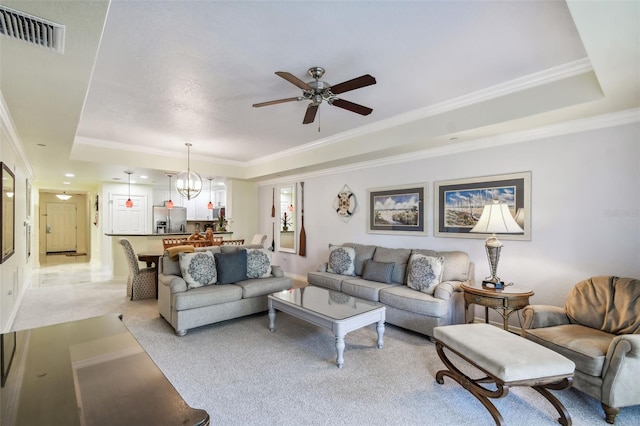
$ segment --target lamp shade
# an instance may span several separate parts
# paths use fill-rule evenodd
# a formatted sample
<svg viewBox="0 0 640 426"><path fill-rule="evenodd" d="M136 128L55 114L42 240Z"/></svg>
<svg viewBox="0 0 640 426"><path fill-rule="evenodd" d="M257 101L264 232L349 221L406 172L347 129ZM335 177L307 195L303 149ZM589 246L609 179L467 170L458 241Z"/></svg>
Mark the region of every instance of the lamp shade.
<svg viewBox="0 0 640 426"><path fill-rule="evenodd" d="M476 233L503 234L521 233L525 231L516 222L511 213L507 204L498 202L497 200L494 200L493 204L485 205L480 218L474 227L469 232Z"/></svg>

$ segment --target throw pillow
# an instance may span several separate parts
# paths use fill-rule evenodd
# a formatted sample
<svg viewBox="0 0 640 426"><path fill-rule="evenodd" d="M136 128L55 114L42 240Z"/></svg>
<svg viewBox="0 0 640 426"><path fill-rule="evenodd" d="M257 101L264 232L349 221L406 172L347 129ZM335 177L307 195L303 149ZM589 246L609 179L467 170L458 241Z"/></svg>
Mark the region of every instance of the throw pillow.
<svg viewBox="0 0 640 426"><path fill-rule="evenodd" d="M248 279L247 278L247 253L245 249L232 253L215 253L214 256L218 274L217 281L218 284L229 284Z"/></svg>
<svg viewBox="0 0 640 426"><path fill-rule="evenodd" d="M331 273L353 276L355 275L355 249L351 247L337 246L330 245L330 251L327 271Z"/></svg>
<svg viewBox="0 0 640 426"><path fill-rule="evenodd" d="M191 253L179 252L179 263L182 276L187 284L187 289L192 289L216 283L217 275L215 261L212 253L208 252L203 252Z"/></svg>
<svg viewBox="0 0 640 426"><path fill-rule="evenodd" d="M429 294L433 294L437 285L441 282L444 264L444 257L436 257L419 254L412 254L409 263L409 270L407 276L407 285L411 288Z"/></svg>
<svg viewBox="0 0 640 426"><path fill-rule="evenodd" d="M394 262L378 262L370 259L365 262L363 274L363 278L367 280L385 283L391 283L393 271L395 264Z"/></svg>
<svg viewBox="0 0 640 426"><path fill-rule="evenodd" d="M265 278L271 276L271 252L264 249L246 249L247 257L247 278Z"/></svg>

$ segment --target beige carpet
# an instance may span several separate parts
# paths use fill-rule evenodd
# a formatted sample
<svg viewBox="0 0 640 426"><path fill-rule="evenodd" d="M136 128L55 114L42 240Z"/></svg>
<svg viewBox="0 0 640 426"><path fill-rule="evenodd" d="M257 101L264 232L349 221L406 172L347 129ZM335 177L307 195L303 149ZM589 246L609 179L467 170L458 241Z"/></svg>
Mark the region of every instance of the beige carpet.
<svg viewBox="0 0 640 426"><path fill-rule="evenodd" d="M171 328L158 314L155 300L127 301L123 283L92 284L28 289L16 319L14 328L21 329L116 312L122 313L126 325L191 407L207 409L215 425L493 425L492 418L480 403L464 389L449 379L441 386L434 381L435 373L443 367L432 344L422 336L391 326L386 327L383 350L375 349L376 331L372 326L347 334L344 369L335 367L334 338L329 332L282 313L277 313L275 333L269 333L266 313L192 330L183 338L176 337ZM495 401L507 424L520 426L557 425L555 409L532 389L514 387L507 397ZM576 390L554 392L566 406L575 425L605 425L599 402ZM640 405L623 409L615 422L619 426L640 425Z"/></svg>

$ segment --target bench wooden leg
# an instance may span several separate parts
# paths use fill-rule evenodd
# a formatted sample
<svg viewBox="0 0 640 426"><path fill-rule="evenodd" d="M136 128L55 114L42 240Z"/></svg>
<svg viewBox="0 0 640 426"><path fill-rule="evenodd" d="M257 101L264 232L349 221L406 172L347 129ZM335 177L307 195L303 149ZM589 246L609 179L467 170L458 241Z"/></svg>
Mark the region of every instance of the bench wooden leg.
<svg viewBox="0 0 640 426"><path fill-rule="evenodd" d="M450 377L467 390L479 400L489 412L498 426L505 424L503 418L497 409L488 398L501 398L508 395L510 383L506 383L481 369L488 376L478 379L473 379L467 376L451 363L444 351L445 345L436 339L436 349L440 358L447 368L447 370L441 370L436 373L436 380L439 384L443 384L445 376ZM527 384L538 392L550 402L556 409L560 415L558 422L564 426L572 426L572 421L570 416L563 404L547 389L558 390L568 389L572 384L572 377L564 378L557 382L551 383L534 384L537 380ZM475 367L478 368L474 363L463 355L458 353L450 348L446 349L456 354L468 362ZM497 389L493 390L488 389L479 383L495 385ZM522 383L517 383L514 385L522 385Z"/></svg>
<svg viewBox="0 0 640 426"><path fill-rule="evenodd" d="M436 340L436 349L439 356L442 361L449 370L439 370L436 375L436 381L440 384L444 384L444 377L448 376L458 383L480 401L489 412L493 418L496 424L500 426L504 424L503 418L497 409L488 398L500 398L506 396L509 391L509 387L504 385L489 377L485 377L480 379L473 379L467 376L452 364L444 352L444 345L440 342ZM486 388L477 383L492 383L496 385L496 390L491 390Z"/></svg>
<svg viewBox="0 0 640 426"><path fill-rule="evenodd" d="M547 399L556 409L560 415L558 422L564 426L569 426L573 423L568 412L561 402L550 392L546 389L561 390L571 387L573 379L571 378L564 378L561 382L552 384L533 386L531 387L534 389Z"/></svg>

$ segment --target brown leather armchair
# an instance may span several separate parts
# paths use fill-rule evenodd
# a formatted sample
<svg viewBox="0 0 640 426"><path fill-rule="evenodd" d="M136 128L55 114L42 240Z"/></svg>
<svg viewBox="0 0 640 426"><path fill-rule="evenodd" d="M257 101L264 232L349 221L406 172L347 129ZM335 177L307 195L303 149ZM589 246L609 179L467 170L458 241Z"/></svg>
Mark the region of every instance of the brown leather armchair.
<svg viewBox="0 0 640 426"><path fill-rule="evenodd" d="M529 305L523 309L524 316L523 337L553 350L572 360L576 364L573 386L601 401L607 423L613 424L621 407L640 404L640 279L622 278L610 276L599 276L580 281L570 292L563 308L549 305Z"/></svg>

